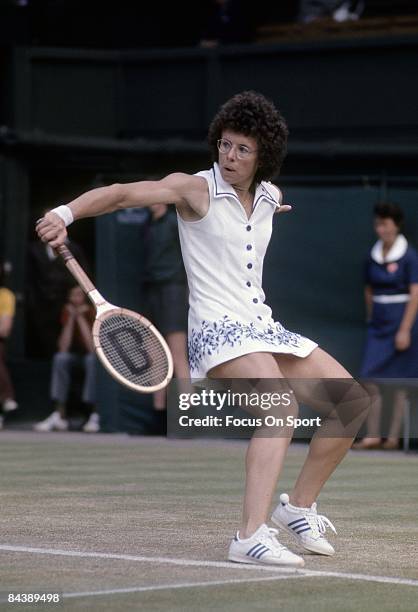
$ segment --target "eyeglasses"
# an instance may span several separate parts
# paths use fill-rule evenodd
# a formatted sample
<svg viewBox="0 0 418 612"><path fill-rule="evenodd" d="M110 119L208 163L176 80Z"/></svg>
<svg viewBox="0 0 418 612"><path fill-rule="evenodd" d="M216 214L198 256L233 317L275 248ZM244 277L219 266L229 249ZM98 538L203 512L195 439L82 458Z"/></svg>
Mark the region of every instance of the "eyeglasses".
<svg viewBox="0 0 418 612"><path fill-rule="evenodd" d="M233 147L236 147L237 152L236 154L238 159L245 159L249 157L253 153L257 152L257 149L249 149L246 145L240 144L237 145L233 143L226 139L221 138L217 142L217 146L220 153L225 154L229 153Z"/></svg>

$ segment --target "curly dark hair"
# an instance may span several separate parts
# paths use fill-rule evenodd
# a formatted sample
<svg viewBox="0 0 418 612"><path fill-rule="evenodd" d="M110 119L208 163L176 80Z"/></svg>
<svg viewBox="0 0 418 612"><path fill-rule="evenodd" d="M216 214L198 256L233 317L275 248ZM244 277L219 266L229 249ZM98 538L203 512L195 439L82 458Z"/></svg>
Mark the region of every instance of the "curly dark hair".
<svg viewBox="0 0 418 612"><path fill-rule="evenodd" d="M210 125L208 133L208 140L212 155L213 161L218 161L217 141L222 137L223 130L227 129L257 139L259 166L255 177L256 182L273 179L279 172L287 150L287 142L288 130L286 122L271 100L267 99L264 95L254 91L245 91L235 95L222 105Z"/></svg>
<svg viewBox="0 0 418 612"><path fill-rule="evenodd" d="M374 216L383 219L388 218L392 219L398 228L402 227L404 219L403 211L398 205L390 202L377 202L374 207Z"/></svg>

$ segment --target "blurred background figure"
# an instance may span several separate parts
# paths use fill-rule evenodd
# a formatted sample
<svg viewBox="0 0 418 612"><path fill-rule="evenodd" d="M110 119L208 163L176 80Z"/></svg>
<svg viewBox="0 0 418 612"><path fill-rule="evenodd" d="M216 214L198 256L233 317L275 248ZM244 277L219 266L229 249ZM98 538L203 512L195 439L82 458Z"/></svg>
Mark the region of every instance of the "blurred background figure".
<svg viewBox="0 0 418 612"><path fill-rule="evenodd" d="M62 309L67 297L68 292L74 281L61 258L57 256L49 245L37 239L30 243L28 251L26 292L27 350L28 356L37 359L51 359L56 351L58 337L60 333L61 323L60 319ZM89 266L82 248L75 242L68 240L68 246L82 267L89 273Z"/></svg>
<svg viewBox="0 0 418 612"><path fill-rule="evenodd" d="M54 409L51 415L33 427L38 432L65 431L69 429L68 410L68 402L71 390L72 376L75 367L82 368L84 376L82 394L82 399L88 419L83 428L86 433L96 433L100 430L99 416L95 408L95 369L96 365L92 332L92 327L95 316L94 307L86 303L86 296L80 287L75 286L68 292L68 300L62 311L61 321L62 327L58 342L58 351L53 355L50 393L51 399L54 404Z"/></svg>
<svg viewBox="0 0 418 612"><path fill-rule="evenodd" d="M379 239L372 249L366 263L365 276L366 280L365 297L368 320L368 329L361 374L363 379L408 378L418 378L418 255L401 232L403 224L403 212L397 205L390 203L378 203L374 209L374 229ZM386 441L382 445L381 426L382 398L374 387L372 396L376 398L371 407L367 423L367 433L365 438L352 446L358 449L379 448L398 449L404 411L406 410L407 394L406 389L398 388L394 391L392 419Z"/></svg>
<svg viewBox="0 0 418 612"><path fill-rule="evenodd" d="M181 252L178 231L176 212L164 204L156 204L150 207L151 217L146 236L146 257L144 269L144 280L143 289L145 297L144 315L151 321L165 338L172 353L174 365L174 374L180 385L189 385L190 376L187 352L188 293L186 277ZM157 433L166 433L166 390L161 390L153 395L153 405L157 418Z"/></svg>
<svg viewBox="0 0 418 612"><path fill-rule="evenodd" d="M358 19L364 11L365 3L363 0L300 0L299 9L298 21L302 23L309 23L321 19L330 17L339 22L354 20Z"/></svg>
<svg viewBox="0 0 418 612"><path fill-rule="evenodd" d="M16 300L14 294L5 286L6 280L5 280L7 264L0 259L0 403L1 407L0 420L0 430L3 426L3 414L9 412L16 410L18 406L15 397L15 393L9 371L6 362L6 344L12 330L13 323L15 312L15 306Z"/></svg>

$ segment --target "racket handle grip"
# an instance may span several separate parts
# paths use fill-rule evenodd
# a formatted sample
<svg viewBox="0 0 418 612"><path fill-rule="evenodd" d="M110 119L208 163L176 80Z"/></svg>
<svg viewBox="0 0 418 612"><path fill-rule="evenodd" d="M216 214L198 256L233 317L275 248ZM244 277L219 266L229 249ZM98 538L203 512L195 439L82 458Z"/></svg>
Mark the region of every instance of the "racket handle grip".
<svg viewBox="0 0 418 612"><path fill-rule="evenodd" d="M57 253L61 256L65 263L71 259L74 259L74 257L70 251L65 245L61 245L56 249Z"/></svg>
<svg viewBox="0 0 418 612"><path fill-rule="evenodd" d="M74 257L70 250L64 245L62 245L56 249L57 253L61 256L64 261L67 268L71 273L85 293L88 294L96 289L92 282Z"/></svg>

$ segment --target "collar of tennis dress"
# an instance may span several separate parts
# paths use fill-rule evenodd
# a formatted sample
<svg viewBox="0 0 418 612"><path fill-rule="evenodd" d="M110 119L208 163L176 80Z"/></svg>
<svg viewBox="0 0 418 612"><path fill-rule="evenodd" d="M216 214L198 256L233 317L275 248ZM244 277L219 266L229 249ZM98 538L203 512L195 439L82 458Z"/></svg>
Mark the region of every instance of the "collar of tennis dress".
<svg viewBox="0 0 418 612"><path fill-rule="evenodd" d="M232 186L223 179L217 162L215 162L213 167L214 181L214 198L221 198L226 196L230 196L239 201L238 195ZM275 208L280 204L279 197L275 195L275 191L278 191L270 184L263 181L257 185L254 200L254 206L261 198L268 202Z"/></svg>

